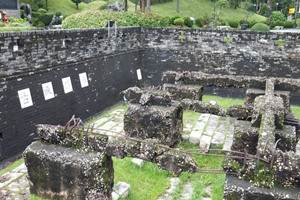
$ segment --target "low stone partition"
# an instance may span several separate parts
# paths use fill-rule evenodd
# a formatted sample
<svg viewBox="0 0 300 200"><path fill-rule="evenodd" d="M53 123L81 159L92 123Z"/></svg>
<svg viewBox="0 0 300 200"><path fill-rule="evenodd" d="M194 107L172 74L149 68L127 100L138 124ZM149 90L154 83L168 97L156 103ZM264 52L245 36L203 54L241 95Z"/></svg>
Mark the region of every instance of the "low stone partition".
<svg viewBox="0 0 300 200"><path fill-rule="evenodd" d="M202 86L194 85L190 85L172 84L164 84L163 87L163 92L171 94L173 100L180 100L178 101L185 99L197 100L202 101L203 92L203 88Z"/></svg>
<svg viewBox="0 0 300 200"><path fill-rule="evenodd" d="M167 71L162 73L162 82L165 83L172 83L170 84L179 83L196 85L209 86L224 87L249 88L253 88L264 89L267 78L268 77L241 76L235 76L219 74L209 74L198 71L187 71L179 72L171 71ZM273 78L276 90L290 91L292 96L299 96L300 86L300 79L277 78Z"/></svg>
<svg viewBox="0 0 300 200"><path fill-rule="evenodd" d="M154 138L159 140L161 144L164 144L170 146L174 146L181 141L181 134L183 127L183 120L182 122L183 111L181 107L165 106L155 106L157 105L149 106L143 106L139 104L130 104L127 109L124 116L124 131L127 136L141 139Z"/></svg>
<svg viewBox="0 0 300 200"><path fill-rule="evenodd" d="M51 144L47 144L42 142L34 142L25 150L24 155L25 163L28 170L28 178L30 182L30 190L31 194L35 194L45 198L58 199L74 200L91 199L89 200L100 199L107 200L111 199L111 195L114 181L113 159L104 152L91 152L87 153L78 151L73 149Z"/></svg>

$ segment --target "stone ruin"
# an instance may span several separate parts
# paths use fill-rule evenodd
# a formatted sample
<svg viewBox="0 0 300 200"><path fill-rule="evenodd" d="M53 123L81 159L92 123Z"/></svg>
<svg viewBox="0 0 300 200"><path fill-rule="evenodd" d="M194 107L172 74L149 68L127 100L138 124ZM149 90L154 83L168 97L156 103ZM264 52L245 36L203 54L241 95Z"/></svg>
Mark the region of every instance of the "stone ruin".
<svg viewBox="0 0 300 200"><path fill-rule="evenodd" d="M195 161L190 155L173 148L181 141L183 109L223 116L230 116L236 118L234 126L234 138L231 150L223 164L223 168L227 173L223 199L300 199L300 163L299 120L291 113L290 104L290 92L275 90L275 88L283 88L292 91L297 91L300 87L300 82L287 79L220 76L216 75L210 75L199 72L176 72L168 71L163 74L162 79L164 83L161 91L144 90L137 87L128 88L124 93L124 97L130 102L124 116L124 127L125 135L108 135L92 127L85 128L80 125L80 120L73 118L65 127L46 125L39 125L37 133L41 140L29 146L24 153L25 161L28 171L31 193L50 198L67 199L111 199L113 183L113 169L112 156L122 158L129 156L157 163L159 168L168 170L174 174L178 175L184 171L192 173L199 171ZM223 110L216 102L202 103L203 87L209 85L227 87L249 87L246 92L245 105L235 105ZM279 183L284 187L279 189L275 187ZM202 149L200 143L200 149L207 151L209 147Z"/></svg>
<svg viewBox="0 0 300 200"><path fill-rule="evenodd" d="M91 127L85 128L80 120L73 117L65 126L38 125L37 133L41 141L34 142L24 152L25 163L28 170L28 178L30 182L30 193L47 198L64 199L112 199L112 194L114 172L113 167L112 156L119 158L123 158L127 156L138 158L152 162L157 163L159 169L164 169L178 175L185 171L192 173L198 170L195 160L187 154L172 148L181 141L182 121L183 109L179 106L175 106L171 105L170 96L146 92L138 88L130 88L124 92L126 97L133 103L129 105L124 117L124 125L125 135L120 135L112 136L104 132Z"/></svg>
<svg viewBox="0 0 300 200"><path fill-rule="evenodd" d="M196 85L207 86L247 88L244 106L238 105L229 107L226 112L216 105L214 110L208 110L209 106L204 103L194 99L181 99L181 105L186 109L190 109L195 111L212 113L220 115L228 115L238 119L234 125L234 138L229 157L223 162L223 168L227 173L223 199L300 199L300 148L299 133L300 121L291 113L290 104L290 92L298 94L300 87L300 81L295 79L269 78L259 77L212 75L199 72L178 72L168 71L163 74L162 79L168 89L168 84L174 84L172 88L176 87L181 88L191 84ZM275 88L283 89L288 91L275 90Z"/></svg>

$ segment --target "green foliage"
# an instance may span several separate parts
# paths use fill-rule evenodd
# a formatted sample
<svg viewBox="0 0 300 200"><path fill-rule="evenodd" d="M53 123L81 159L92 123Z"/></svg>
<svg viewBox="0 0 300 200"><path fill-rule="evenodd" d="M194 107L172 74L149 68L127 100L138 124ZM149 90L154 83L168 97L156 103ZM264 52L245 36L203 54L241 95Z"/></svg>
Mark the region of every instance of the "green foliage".
<svg viewBox="0 0 300 200"><path fill-rule="evenodd" d="M198 27L202 27L204 24L203 25L203 20L199 17L195 19L195 23Z"/></svg>
<svg viewBox="0 0 300 200"><path fill-rule="evenodd" d="M222 108L226 110L229 106L233 105L237 105L238 104L242 105L244 104L244 100L242 99L227 98L223 98L218 96L208 95L204 95L203 98L203 102L210 102L212 100L216 101Z"/></svg>
<svg viewBox="0 0 300 200"><path fill-rule="evenodd" d="M41 8L37 10L37 12L42 13L47 13L47 10L45 9Z"/></svg>
<svg viewBox="0 0 300 200"><path fill-rule="evenodd" d="M156 14L146 13L148 14L137 12L138 13L126 12L118 12L98 11L92 12L85 12L72 15L68 17L64 20L62 24L63 28L92 28L105 27L108 20L116 20L119 27L120 26L133 26L154 27L165 27L169 25L169 19L165 17Z"/></svg>
<svg viewBox="0 0 300 200"><path fill-rule="evenodd" d="M209 25L209 24L211 20L211 19L207 13L205 13L202 19L203 19L202 23L203 21L203 25Z"/></svg>
<svg viewBox="0 0 300 200"><path fill-rule="evenodd" d="M151 5L159 4L162 3L166 3L171 1L173 0L151 0ZM135 3L135 0L134 0L131 2Z"/></svg>
<svg viewBox="0 0 300 200"><path fill-rule="evenodd" d="M285 22L283 21L274 21L272 24L272 26L275 26L273 27L278 26L284 26Z"/></svg>
<svg viewBox="0 0 300 200"><path fill-rule="evenodd" d="M179 18L175 20L174 21L174 25L181 26L185 25L184 24L184 19L183 18Z"/></svg>
<svg viewBox="0 0 300 200"><path fill-rule="evenodd" d="M188 27L192 27L193 22L192 21L190 18L191 17L184 17L184 25L186 25Z"/></svg>
<svg viewBox="0 0 300 200"><path fill-rule="evenodd" d="M248 22L248 28L250 28L254 26L257 22L254 20L252 20Z"/></svg>
<svg viewBox="0 0 300 200"><path fill-rule="evenodd" d="M220 8L229 8L230 6L229 2L226 0L219 0L216 2L216 6Z"/></svg>
<svg viewBox="0 0 300 200"><path fill-rule="evenodd" d="M252 28L251 26L251 31L259 31L268 32L269 31L269 27L265 24L261 23L259 23L255 24Z"/></svg>
<svg viewBox="0 0 300 200"><path fill-rule="evenodd" d="M47 26L51 23L53 16L53 14L49 14L36 12L32 12L32 21L35 26L39 27L43 27Z"/></svg>
<svg viewBox="0 0 300 200"><path fill-rule="evenodd" d="M216 25L219 26L225 26L226 25L226 21L220 18L217 18L215 22Z"/></svg>
<svg viewBox="0 0 300 200"><path fill-rule="evenodd" d="M268 15L268 7L266 3L263 3L262 7L261 8L260 14L263 16L267 17Z"/></svg>
<svg viewBox="0 0 300 200"><path fill-rule="evenodd" d="M230 5L232 8L237 9L241 1L242 0L229 0Z"/></svg>
<svg viewBox="0 0 300 200"><path fill-rule="evenodd" d="M239 22L238 20L229 20L229 22L228 23L230 27L234 28L238 28Z"/></svg>
<svg viewBox="0 0 300 200"><path fill-rule="evenodd" d="M58 17L59 17L63 14L59 11L57 11L56 13L55 11L55 16Z"/></svg>
<svg viewBox="0 0 300 200"><path fill-rule="evenodd" d="M170 18L170 24L175 25L174 21L179 18L181 17L177 15Z"/></svg>
<svg viewBox="0 0 300 200"><path fill-rule="evenodd" d="M281 38L279 38L279 39L275 41L275 43L279 48L285 45L285 40L284 40Z"/></svg>
<svg viewBox="0 0 300 200"><path fill-rule="evenodd" d="M44 0L20 0L20 3L23 3L30 4L32 11L36 11L40 8L45 8L45 4Z"/></svg>
<svg viewBox="0 0 300 200"><path fill-rule="evenodd" d="M25 12L24 10L20 10L20 17L23 19L26 17Z"/></svg>
<svg viewBox="0 0 300 200"><path fill-rule="evenodd" d="M78 5L82 2L84 1L82 0L71 0L72 2L76 4L76 8L78 9Z"/></svg>
<svg viewBox="0 0 300 200"><path fill-rule="evenodd" d="M287 20L289 21L285 21L284 26L284 28L294 28L294 21L292 20Z"/></svg>
<svg viewBox="0 0 300 200"><path fill-rule="evenodd" d="M229 47L230 44L233 40L233 38L229 37L224 37L224 40Z"/></svg>
<svg viewBox="0 0 300 200"><path fill-rule="evenodd" d="M183 42L186 38L185 34L184 36L183 33L180 33L182 34L178 36L178 40L179 38L180 42Z"/></svg>
<svg viewBox="0 0 300 200"><path fill-rule="evenodd" d="M5 27L6 26L5 23L1 22L0 23L0 27Z"/></svg>
<svg viewBox="0 0 300 200"><path fill-rule="evenodd" d="M286 19L283 13L278 11L274 11L273 13L272 11L270 18L271 22L280 21L286 21Z"/></svg>

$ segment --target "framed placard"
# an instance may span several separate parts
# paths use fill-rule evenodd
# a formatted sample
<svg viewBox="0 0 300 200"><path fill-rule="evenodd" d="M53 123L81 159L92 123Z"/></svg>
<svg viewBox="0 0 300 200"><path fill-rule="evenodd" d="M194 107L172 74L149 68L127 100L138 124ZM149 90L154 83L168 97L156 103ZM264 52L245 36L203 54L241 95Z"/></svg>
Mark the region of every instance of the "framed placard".
<svg viewBox="0 0 300 200"><path fill-rule="evenodd" d="M42 83L42 87L45 100L48 100L54 98L55 96L52 84L52 82L48 82L43 84Z"/></svg>
<svg viewBox="0 0 300 200"><path fill-rule="evenodd" d="M80 83L82 88L87 87L89 85L86 72L82 73L79 74Z"/></svg>
<svg viewBox="0 0 300 200"><path fill-rule="evenodd" d="M141 69L138 69L137 72L137 76L138 80L142 80L142 78Z"/></svg>
<svg viewBox="0 0 300 200"><path fill-rule="evenodd" d="M65 94L66 93L68 93L73 91L72 83L71 82L71 78L70 77L66 77L62 79L63 86Z"/></svg>
<svg viewBox="0 0 300 200"><path fill-rule="evenodd" d="M20 103L22 109L29 107L33 105L33 103L30 90L29 88L25 88L27 89L20 90L18 91L18 95Z"/></svg>

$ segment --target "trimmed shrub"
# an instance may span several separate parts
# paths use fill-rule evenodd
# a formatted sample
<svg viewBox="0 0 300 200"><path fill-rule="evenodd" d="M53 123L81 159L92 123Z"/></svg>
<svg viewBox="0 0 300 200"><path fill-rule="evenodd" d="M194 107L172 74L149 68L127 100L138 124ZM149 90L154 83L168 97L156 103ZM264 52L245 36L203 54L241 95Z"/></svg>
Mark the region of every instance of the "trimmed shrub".
<svg viewBox="0 0 300 200"><path fill-rule="evenodd" d="M273 26L284 26L285 22L283 21L275 21L273 24Z"/></svg>
<svg viewBox="0 0 300 200"><path fill-rule="evenodd" d="M59 11L57 11L55 14L56 17L59 17L63 14Z"/></svg>
<svg viewBox="0 0 300 200"><path fill-rule="evenodd" d="M184 25L186 25L188 27L192 27L192 19L191 21L190 17L184 17Z"/></svg>
<svg viewBox="0 0 300 200"><path fill-rule="evenodd" d="M53 16L53 14L48 14L36 12L32 12L33 22L34 25L37 26L39 25L40 28L41 24L42 23L38 23L41 22L46 26L47 26L51 23Z"/></svg>
<svg viewBox="0 0 300 200"><path fill-rule="evenodd" d="M183 26L184 24L184 19L183 18L179 18L174 21L174 25L178 25Z"/></svg>
<svg viewBox="0 0 300 200"><path fill-rule="evenodd" d="M254 20L250 21L248 24L248 28L250 28L254 26L257 22Z"/></svg>
<svg viewBox="0 0 300 200"><path fill-rule="evenodd" d="M272 11L270 18L271 22L280 21L286 21L286 19L283 13L278 11L274 11L273 13Z"/></svg>
<svg viewBox="0 0 300 200"><path fill-rule="evenodd" d="M294 28L294 21L292 20L287 20L289 21L285 21L284 24L284 28Z"/></svg>
<svg viewBox="0 0 300 200"><path fill-rule="evenodd" d="M6 26L5 23L1 22L0 23L0 27L5 27Z"/></svg>
<svg viewBox="0 0 300 200"><path fill-rule="evenodd" d="M64 19L63 24L62 23L63 28L94 28L105 27L108 20L116 20L119 27L120 26L131 26L154 27L165 27L169 25L169 18L166 18L157 14L148 13L132 12L115 12L101 11L96 11L84 12L71 15ZM182 25L184 22L184 20L183 19Z"/></svg>
<svg viewBox="0 0 300 200"><path fill-rule="evenodd" d="M45 9L41 8L37 10L37 12L42 13L47 13L47 10Z"/></svg>
<svg viewBox="0 0 300 200"><path fill-rule="evenodd" d="M179 18L181 17L177 15L170 18L170 24L175 25L174 21Z"/></svg>
<svg viewBox="0 0 300 200"><path fill-rule="evenodd" d="M198 27L202 27L204 25L201 18L199 17L195 19L195 23Z"/></svg>
<svg viewBox="0 0 300 200"><path fill-rule="evenodd" d="M234 28L238 28L239 23L238 20L229 20L229 23L228 23L230 27Z"/></svg>
<svg viewBox="0 0 300 200"><path fill-rule="evenodd" d="M251 29L251 31L259 31L268 32L269 31L269 27L265 24L261 23L256 23Z"/></svg>
<svg viewBox="0 0 300 200"><path fill-rule="evenodd" d="M229 8L230 6L229 2L226 0L218 0L216 3L217 7L222 8Z"/></svg>

